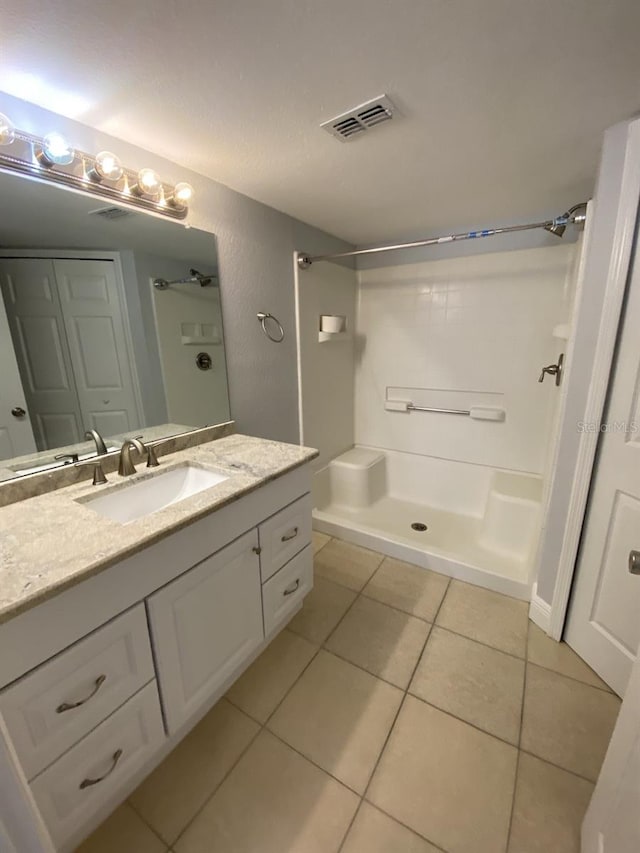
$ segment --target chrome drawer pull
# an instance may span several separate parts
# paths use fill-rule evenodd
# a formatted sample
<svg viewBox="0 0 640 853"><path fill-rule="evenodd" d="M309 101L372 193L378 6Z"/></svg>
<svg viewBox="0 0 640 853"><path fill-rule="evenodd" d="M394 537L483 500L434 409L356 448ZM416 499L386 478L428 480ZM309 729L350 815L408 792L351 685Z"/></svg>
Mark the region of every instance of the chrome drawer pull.
<svg viewBox="0 0 640 853"><path fill-rule="evenodd" d="M640 575L640 550L631 550L629 554L628 565L629 572L633 574Z"/></svg>
<svg viewBox="0 0 640 853"><path fill-rule="evenodd" d="M298 527L294 527L292 533L286 534L281 537L281 542L285 542L289 541L293 539L297 536L299 531Z"/></svg>
<svg viewBox="0 0 640 853"><path fill-rule="evenodd" d="M283 596L287 596L292 594L296 592L299 587L300 583L300 579L298 578L293 585L291 585L283 591Z"/></svg>
<svg viewBox="0 0 640 853"><path fill-rule="evenodd" d="M80 707L90 700L98 691L102 685L106 680L106 675L102 674L96 680L93 690L83 699L73 703L69 703L65 702L59 705L56 709L56 713L61 713Z"/></svg>
<svg viewBox="0 0 640 853"><path fill-rule="evenodd" d="M79 788L82 789L98 784L107 778L115 769L123 753L123 749L119 749L112 755L112 764L108 771L103 776L96 778L86 778L80 783Z"/></svg>

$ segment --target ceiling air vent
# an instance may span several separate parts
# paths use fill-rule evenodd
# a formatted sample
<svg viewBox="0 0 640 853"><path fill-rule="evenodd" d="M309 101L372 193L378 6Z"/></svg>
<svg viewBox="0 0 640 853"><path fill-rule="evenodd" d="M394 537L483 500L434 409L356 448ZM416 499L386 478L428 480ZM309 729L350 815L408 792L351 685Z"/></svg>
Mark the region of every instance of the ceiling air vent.
<svg viewBox="0 0 640 853"><path fill-rule="evenodd" d="M395 109L390 99L385 95L381 95L319 125L334 136L342 141L346 141L352 137L370 129L381 123L393 119Z"/></svg>
<svg viewBox="0 0 640 853"><path fill-rule="evenodd" d="M119 207L107 207L90 211L88 215L96 215L110 221L117 220L124 217L130 216L132 212Z"/></svg>

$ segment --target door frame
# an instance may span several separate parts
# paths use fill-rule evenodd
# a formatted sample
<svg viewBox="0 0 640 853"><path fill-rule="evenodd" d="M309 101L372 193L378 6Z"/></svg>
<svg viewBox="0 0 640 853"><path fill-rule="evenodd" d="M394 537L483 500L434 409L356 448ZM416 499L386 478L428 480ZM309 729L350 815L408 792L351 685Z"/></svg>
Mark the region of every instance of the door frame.
<svg viewBox="0 0 640 853"><path fill-rule="evenodd" d="M635 236L640 196L640 118L615 125L605 133L590 241L585 247L584 280L580 302L576 307L576 323L570 347L574 357L569 363L562 415L557 437L556 459L565 461L554 469L538 555L538 582L534 584L530 613L531 619L557 641L562 637L594 470L597 447L600 436L599 427L604 411ZM558 566L552 593L540 596L540 568Z"/></svg>
<svg viewBox="0 0 640 853"><path fill-rule="evenodd" d="M123 269L119 252L94 250L36 249L18 249L0 249L0 258L30 259L65 260L100 260L113 262L117 288L122 310L126 352L131 371L133 392L139 423L144 425L145 415L138 372L134 354L133 339L129 316L128 303Z"/></svg>

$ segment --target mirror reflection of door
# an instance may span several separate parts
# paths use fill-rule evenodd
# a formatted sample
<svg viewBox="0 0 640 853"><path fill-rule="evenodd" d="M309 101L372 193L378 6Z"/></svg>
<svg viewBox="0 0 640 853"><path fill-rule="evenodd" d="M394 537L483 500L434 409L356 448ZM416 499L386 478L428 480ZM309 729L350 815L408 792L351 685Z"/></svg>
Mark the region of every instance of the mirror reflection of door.
<svg viewBox="0 0 640 853"><path fill-rule="evenodd" d="M82 259L11 258L0 261L0 282L16 357L38 450L73 444L82 440L86 429L95 428L108 435L139 428L140 408L130 361L128 357L122 310L113 261Z"/></svg>
<svg viewBox="0 0 640 853"><path fill-rule="evenodd" d="M0 299L0 360L1 370L0 393L0 460L35 452L36 446L30 419L28 414L17 362L14 352L6 313L2 299Z"/></svg>

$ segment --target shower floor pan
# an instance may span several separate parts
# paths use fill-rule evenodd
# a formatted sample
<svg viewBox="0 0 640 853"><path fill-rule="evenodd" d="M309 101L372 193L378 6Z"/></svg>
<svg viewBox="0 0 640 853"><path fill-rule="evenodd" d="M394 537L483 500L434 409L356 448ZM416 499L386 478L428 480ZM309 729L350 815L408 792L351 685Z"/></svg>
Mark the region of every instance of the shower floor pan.
<svg viewBox="0 0 640 853"><path fill-rule="evenodd" d="M319 531L407 562L502 593L526 600L530 600L529 565L527 561L487 549L479 543L482 519L473 516L458 514L388 496L384 496L368 507L356 508L330 503L313 511L314 529ZM427 530L423 532L411 529L415 522L427 525Z"/></svg>

